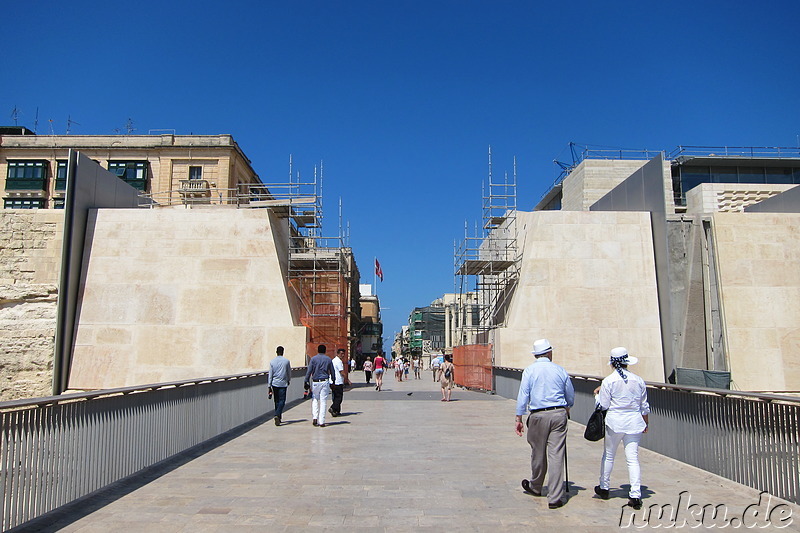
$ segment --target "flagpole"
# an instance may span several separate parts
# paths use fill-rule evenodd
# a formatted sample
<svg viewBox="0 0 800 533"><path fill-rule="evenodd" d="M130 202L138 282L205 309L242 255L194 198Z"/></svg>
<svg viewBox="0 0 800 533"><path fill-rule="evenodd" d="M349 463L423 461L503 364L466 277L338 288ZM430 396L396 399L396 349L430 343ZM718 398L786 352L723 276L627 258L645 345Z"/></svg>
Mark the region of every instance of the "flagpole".
<svg viewBox="0 0 800 533"><path fill-rule="evenodd" d="M377 296L377 258L378 257L374 256L373 267L373 294Z"/></svg>

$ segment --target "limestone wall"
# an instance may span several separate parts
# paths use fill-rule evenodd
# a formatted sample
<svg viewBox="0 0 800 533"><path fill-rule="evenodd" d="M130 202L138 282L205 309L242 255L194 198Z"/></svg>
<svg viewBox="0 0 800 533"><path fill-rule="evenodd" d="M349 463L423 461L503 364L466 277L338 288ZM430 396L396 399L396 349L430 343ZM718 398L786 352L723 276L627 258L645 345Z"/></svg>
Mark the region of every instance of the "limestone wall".
<svg viewBox="0 0 800 533"><path fill-rule="evenodd" d="M778 213L714 213L713 222L727 348L734 387L742 390L771 391L800 391L800 267L800 214Z"/></svg>
<svg viewBox="0 0 800 533"><path fill-rule="evenodd" d="M47 210L2 210L0 214L0 401L33 397L48 396L52 393L52 370L57 304L57 287L59 274L64 215L63 211Z"/></svg>
<svg viewBox="0 0 800 533"><path fill-rule="evenodd" d="M649 213L628 212L539 211L531 213L519 212L520 241L524 246L519 283L510 306L507 327L498 329L495 335L495 363L500 366L523 368L534 360L530 353L534 339L546 337L554 344L554 360L571 372L595 375L609 374L608 355L612 348L622 345L641 360L633 371L648 380L663 381L663 362L654 258Z"/></svg>
<svg viewBox="0 0 800 533"><path fill-rule="evenodd" d="M280 257L286 254L286 247L275 243L283 231L273 227L267 210L209 209L188 210L180 208L149 210L127 209L100 209L90 215L87 243L88 258L85 288L79 314L79 325L70 380L70 389L90 389L125 386L235 373L267 368L277 345L283 345L293 365L305 365L306 328L293 324Z"/></svg>
<svg viewBox="0 0 800 533"><path fill-rule="evenodd" d="M591 206L624 181L648 162L647 160L615 160L587 159L582 162L562 181L562 210L569 211L575 211L588 210ZM665 160L662 165L665 206L667 214L675 212L672 188L670 162Z"/></svg>

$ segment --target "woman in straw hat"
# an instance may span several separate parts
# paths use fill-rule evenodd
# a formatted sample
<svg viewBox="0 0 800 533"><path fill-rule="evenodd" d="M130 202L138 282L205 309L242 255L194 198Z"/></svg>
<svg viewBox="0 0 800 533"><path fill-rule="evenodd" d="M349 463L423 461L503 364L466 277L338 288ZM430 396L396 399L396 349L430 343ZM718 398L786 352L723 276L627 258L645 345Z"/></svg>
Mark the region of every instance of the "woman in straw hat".
<svg viewBox="0 0 800 533"><path fill-rule="evenodd" d="M613 468L615 453L621 441L623 443L627 462L630 484L628 505L637 510L641 508L641 476L638 458L638 449L642 434L647 432L649 408L646 386L643 379L627 370L628 366L638 363L638 358L629 355L626 348L619 347L612 349L609 364L615 370L603 380L599 389L598 402L602 409L607 409L605 420L606 425L605 446L601 462L600 484L593 490L602 499L609 499L610 474Z"/></svg>

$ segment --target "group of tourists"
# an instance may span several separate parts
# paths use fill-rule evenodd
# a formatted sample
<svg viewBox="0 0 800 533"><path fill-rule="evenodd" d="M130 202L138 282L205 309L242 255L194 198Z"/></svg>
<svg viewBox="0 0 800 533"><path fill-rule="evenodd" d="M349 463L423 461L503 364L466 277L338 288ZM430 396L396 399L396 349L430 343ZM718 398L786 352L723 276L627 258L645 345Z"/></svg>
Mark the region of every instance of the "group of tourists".
<svg viewBox="0 0 800 533"><path fill-rule="evenodd" d="M535 340L532 352L537 360L523 371L517 402L515 425L516 434L522 436L524 432L531 449L531 477L522 480L523 491L541 497L546 476L548 507L555 510L566 503L564 481L564 466L566 451L567 421L570 407L574 405L574 388L566 370L552 362L553 348L547 339ZM625 347L611 349L609 363L614 370L595 391L597 404L605 413L605 439L599 483L593 490L599 498L606 500L610 498L610 476L619 442L623 442L628 467L630 484L628 505L637 510L641 508L641 478L638 457L638 447L642 434L647 432L649 408L645 383L641 378L628 370L628 366L638 363L638 358L629 355Z"/></svg>
<svg viewBox="0 0 800 533"><path fill-rule="evenodd" d="M326 345L319 345L317 354L309 361L304 381L304 389L312 396L312 425L325 428L326 410L328 399L332 397L331 405L327 412L334 417L340 416L345 386L349 384L348 375L345 371L345 351L342 347L338 349L335 357L331 358L326 354L327 350ZM271 361L268 376L268 397L274 397L275 405L274 422L276 426L282 425L282 415L285 408L286 398L286 391L289 385L291 377L291 366L288 360L283 355L285 349L280 345L276 349L276 357ZM348 360L348 365L352 366L352 362Z"/></svg>
<svg viewBox="0 0 800 533"><path fill-rule="evenodd" d="M564 466L566 454L566 439L569 410L574 405L574 390L570 377L564 368L553 362L553 348L547 338L534 341L532 353L537 360L523 371L516 405L515 433L521 437L524 433L531 448L531 476L521 481L524 492L542 497L546 478L548 507L554 510L566 504ZM629 475L628 505L635 509L641 509L641 477L638 459L638 448L642 435L648 431L649 413L646 386L642 379L627 369L639 361L623 347L611 349L609 364L614 370L594 392L598 408L605 412L605 434L604 451L601 459L599 484L594 487L595 496L605 500L610 499L610 476L619 444L623 443ZM340 415L344 389L349 382L345 370L345 349L339 348L334 359L326 355L326 345L319 345L317 354L309 361L303 385L312 396L312 425L326 428L326 410L328 399L332 396L331 408L327 410L334 418ZM283 355L284 349L280 346L276 349L277 357L271 361L268 378L269 393L275 400L275 424L280 427L292 367ZM363 367L368 384L374 372L376 391L382 390L384 373L391 365L399 382L406 378L409 366L418 374L414 364L420 360L399 358L390 364L379 351L373 360L367 356ZM455 367L449 354L440 359L435 357L431 366L435 378L441 384L442 402L449 402L454 382Z"/></svg>

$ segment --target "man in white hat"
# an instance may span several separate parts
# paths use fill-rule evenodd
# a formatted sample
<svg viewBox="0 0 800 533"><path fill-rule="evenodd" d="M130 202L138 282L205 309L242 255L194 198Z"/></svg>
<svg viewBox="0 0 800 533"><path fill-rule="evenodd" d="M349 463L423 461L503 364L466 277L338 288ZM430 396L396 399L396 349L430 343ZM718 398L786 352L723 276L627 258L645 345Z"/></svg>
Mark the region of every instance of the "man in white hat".
<svg viewBox="0 0 800 533"><path fill-rule="evenodd" d="M638 458L638 447L642 434L647 432L650 411L647 399L647 389L643 379L627 370L628 366L638 363L638 358L629 355L626 347L618 347L611 350L609 364L615 370L603 380L599 389L598 402L602 409L607 409L605 420L606 430L601 468L600 484L594 488L595 494L604 500L610 497L610 477L617 448L623 442L628 466L630 486L628 505L637 510L641 508L641 476Z"/></svg>
<svg viewBox="0 0 800 533"><path fill-rule="evenodd" d="M527 440L531 448L531 478L522 480L522 486L526 493L541 496L546 473L548 480L548 505L550 509L556 509L563 506L566 502L564 491L564 462L566 447L567 424L569 408L574 404L574 388L566 371L560 366L552 362L552 347L547 339L541 339L534 342L533 353L537 360L523 371L517 402L515 428L517 435L522 436L524 428L523 416L527 414Z"/></svg>

